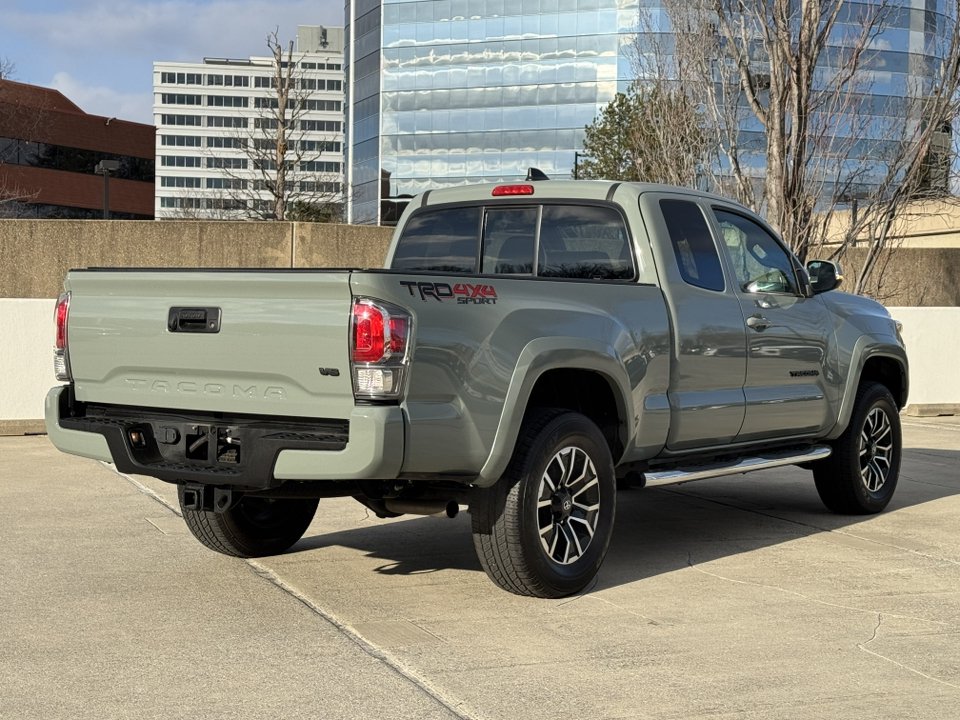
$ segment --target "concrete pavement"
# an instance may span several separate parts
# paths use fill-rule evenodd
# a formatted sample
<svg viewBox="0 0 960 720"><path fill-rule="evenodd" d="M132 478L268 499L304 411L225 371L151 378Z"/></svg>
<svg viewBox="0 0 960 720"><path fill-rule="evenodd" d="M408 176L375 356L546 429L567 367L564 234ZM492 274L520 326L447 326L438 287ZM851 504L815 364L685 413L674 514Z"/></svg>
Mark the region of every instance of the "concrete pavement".
<svg viewBox="0 0 960 720"><path fill-rule="evenodd" d="M218 555L196 543L177 514L175 488L145 477L124 477L99 463L59 454L44 436L0 439L0 718L116 717L597 718L960 718L960 420L904 418L905 458L898 492L886 513L865 518L830 515L820 504L809 472L794 468L619 493L616 534L598 580L584 595L557 601L518 598L489 583L473 553L468 517L378 519L352 500L325 500L303 540L285 555L250 562Z"/></svg>

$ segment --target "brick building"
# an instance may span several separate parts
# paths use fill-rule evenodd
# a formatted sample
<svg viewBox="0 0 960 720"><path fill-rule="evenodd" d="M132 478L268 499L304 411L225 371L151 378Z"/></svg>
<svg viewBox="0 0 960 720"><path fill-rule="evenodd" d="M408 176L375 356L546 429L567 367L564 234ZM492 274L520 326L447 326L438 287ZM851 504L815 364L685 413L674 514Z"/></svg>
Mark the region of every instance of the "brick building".
<svg viewBox="0 0 960 720"><path fill-rule="evenodd" d="M152 219L154 215L155 130L154 126L87 114L56 90L0 79L0 217L63 218L101 218L103 208L103 178L93 173L100 160L117 160L121 165L108 181L111 217L121 219Z"/></svg>

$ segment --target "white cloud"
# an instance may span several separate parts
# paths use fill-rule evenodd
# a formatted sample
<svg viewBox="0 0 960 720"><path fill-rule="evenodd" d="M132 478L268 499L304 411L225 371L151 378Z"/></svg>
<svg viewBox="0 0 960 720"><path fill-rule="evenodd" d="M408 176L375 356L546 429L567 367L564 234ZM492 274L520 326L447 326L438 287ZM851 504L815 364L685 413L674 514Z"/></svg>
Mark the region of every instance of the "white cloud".
<svg viewBox="0 0 960 720"><path fill-rule="evenodd" d="M74 78L66 72L57 72L48 86L58 90L86 113L153 125L153 93L122 93L105 86L90 86Z"/></svg>
<svg viewBox="0 0 960 720"><path fill-rule="evenodd" d="M240 57L264 53L266 34L279 26L282 40L295 38L296 24L320 24L339 26L343 25L343 1L338 0L214 0L205 3L194 0L161 0L157 2L138 0L114 0L110 2L77 3L71 8L60 13L5 12L4 23L21 31L30 30L35 41L57 52L64 52L74 57L131 56L149 56L152 61L199 61L203 56ZM42 33L31 32L38 27L44 28Z"/></svg>

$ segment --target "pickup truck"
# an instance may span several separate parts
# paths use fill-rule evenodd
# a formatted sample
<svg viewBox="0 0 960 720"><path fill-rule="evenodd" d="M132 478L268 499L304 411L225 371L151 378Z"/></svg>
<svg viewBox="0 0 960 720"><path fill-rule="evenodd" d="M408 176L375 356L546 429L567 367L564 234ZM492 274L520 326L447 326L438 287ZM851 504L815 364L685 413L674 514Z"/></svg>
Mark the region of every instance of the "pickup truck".
<svg viewBox="0 0 960 720"><path fill-rule="evenodd" d="M467 505L479 561L495 584L517 594L557 598L582 591L599 570L610 542L618 487L731 474L794 464L811 470L817 491L829 511L854 514L881 512L895 492L901 457L900 411L908 397L908 362L899 326L879 303L835 290L842 276L834 262L812 262L805 269L762 218L726 198L671 186L597 181L528 181L427 191L411 201L396 228L383 269L184 270L95 268L69 271L56 311L56 385L47 396L46 419L50 440L62 451L115 464L117 470L176 482L185 523L200 542L218 552L245 557L282 553L302 538L322 497L352 497L380 516L453 514Z"/></svg>

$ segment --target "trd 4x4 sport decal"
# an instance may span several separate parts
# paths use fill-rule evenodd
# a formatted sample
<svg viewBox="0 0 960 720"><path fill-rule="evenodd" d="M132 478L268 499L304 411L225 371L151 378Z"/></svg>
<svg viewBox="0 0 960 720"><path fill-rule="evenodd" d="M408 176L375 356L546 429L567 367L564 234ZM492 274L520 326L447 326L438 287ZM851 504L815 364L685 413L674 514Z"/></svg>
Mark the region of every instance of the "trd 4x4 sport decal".
<svg viewBox="0 0 960 720"><path fill-rule="evenodd" d="M441 302L447 299L455 299L458 304L496 304L497 294L492 285L475 285L459 283L452 286L447 283L439 283L408 281L400 281L401 286L407 288L411 296L419 295L424 302L429 297Z"/></svg>

